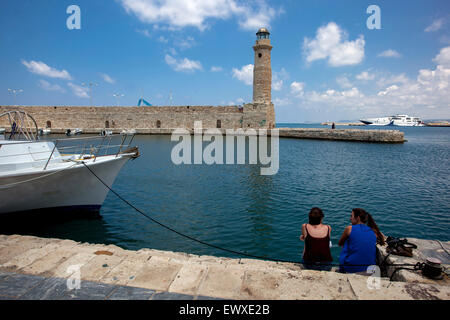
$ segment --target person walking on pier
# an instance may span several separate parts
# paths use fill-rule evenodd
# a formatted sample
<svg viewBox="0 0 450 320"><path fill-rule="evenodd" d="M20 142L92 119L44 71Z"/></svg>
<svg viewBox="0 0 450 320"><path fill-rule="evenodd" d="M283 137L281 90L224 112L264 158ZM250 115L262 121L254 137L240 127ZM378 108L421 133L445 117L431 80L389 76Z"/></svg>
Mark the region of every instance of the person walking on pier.
<svg viewBox="0 0 450 320"><path fill-rule="evenodd" d="M330 242L331 226L322 224L324 215L321 209L317 207L313 207L309 213L309 224L302 224L302 234L299 239L305 242L303 257L303 266L309 269L324 270L330 270L332 259L330 248Z"/></svg>
<svg viewBox="0 0 450 320"><path fill-rule="evenodd" d="M340 268L340 272L349 273L366 272L369 266L376 265L376 243L384 244L384 237L371 215L363 209L359 208L352 209L350 220L352 225L346 227L339 241L339 246L343 247L339 258Z"/></svg>

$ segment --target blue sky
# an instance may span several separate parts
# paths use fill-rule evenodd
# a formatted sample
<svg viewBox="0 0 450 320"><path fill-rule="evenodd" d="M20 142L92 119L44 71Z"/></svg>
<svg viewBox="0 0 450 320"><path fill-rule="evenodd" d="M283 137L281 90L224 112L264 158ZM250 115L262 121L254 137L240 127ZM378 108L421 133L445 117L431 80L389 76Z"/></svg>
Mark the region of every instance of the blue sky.
<svg viewBox="0 0 450 320"><path fill-rule="evenodd" d="M136 105L141 96L154 105L234 105L252 101L251 75L255 34L260 25L268 27L271 33L273 85L272 95L278 122L328 121L405 113L425 118L450 118L450 1L353 1L347 0L333 1L205 0L124 0L66 1L61 0L23 1L4 0L0 5L0 105L14 104L14 97L7 89L23 89L16 97L16 103L22 105L90 105L89 91L82 83L96 82L91 99L94 105ZM65 12L70 5L77 5L81 10L81 30L68 30L66 22L70 15ZM365 13L369 5L378 5L381 12L381 29L368 29L366 23L371 14ZM118 101L112 94L124 94Z"/></svg>

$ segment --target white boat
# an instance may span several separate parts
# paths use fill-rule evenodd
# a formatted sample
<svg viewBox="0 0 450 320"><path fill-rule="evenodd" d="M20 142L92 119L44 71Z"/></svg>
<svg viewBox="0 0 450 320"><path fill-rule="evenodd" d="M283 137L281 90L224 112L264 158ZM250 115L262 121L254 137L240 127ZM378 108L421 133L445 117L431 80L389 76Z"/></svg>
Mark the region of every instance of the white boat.
<svg viewBox="0 0 450 320"><path fill-rule="evenodd" d="M422 120L418 117L411 117L407 115L397 115L393 116L377 118L373 118L361 119L360 121L367 125L382 126L392 125L395 126L425 126L425 125Z"/></svg>
<svg viewBox="0 0 450 320"><path fill-rule="evenodd" d="M83 133L83 130L78 128L76 128L72 130L71 129L67 129L66 131L66 135L68 136L79 135Z"/></svg>
<svg viewBox="0 0 450 320"><path fill-rule="evenodd" d="M44 129L40 129L39 131L39 135L47 135L51 134L51 130L50 128L46 128Z"/></svg>
<svg viewBox="0 0 450 320"><path fill-rule="evenodd" d="M123 134L136 134L136 130L134 129L124 129L120 132Z"/></svg>
<svg viewBox="0 0 450 320"><path fill-rule="evenodd" d="M400 126L425 126L425 125L422 120L418 117L413 117L406 115L397 115L392 117L393 124L391 125Z"/></svg>
<svg viewBox="0 0 450 320"><path fill-rule="evenodd" d="M137 148L129 148L133 136L116 135L116 136L61 139L53 141L39 141L37 125L35 131L29 128L24 128L25 120L35 124L34 118L22 111L11 111L0 115L0 122L5 115L16 124L16 128L8 140L0 140L0 214L23 212L31 212L39 210L49 211L55 209L62 213L66 211L80 210L99 211L107 195L109 190L99 179L106 183L110 187L123 166L128 160L138 156ZM120 144L115 145L111 140L116 137ZM95 144L95 139L99 140L99 144ZM70 152L79 149L81 152ZM124 143L128 138L129 144Z"/></svg>
<svg viewBox="0 0 450 320"><path fill-rule="evenodd" d="M113 134L112 130L102 130L100 133L101 136L108 136Z"/></svg>
<svg viewBox="0 0 450 320"><path fill-rule="evenodd" d="M391 117L383 117L381 118L375 118L361 119L360 121L367 125L382 126L392 125L392 121Z"/></svg>

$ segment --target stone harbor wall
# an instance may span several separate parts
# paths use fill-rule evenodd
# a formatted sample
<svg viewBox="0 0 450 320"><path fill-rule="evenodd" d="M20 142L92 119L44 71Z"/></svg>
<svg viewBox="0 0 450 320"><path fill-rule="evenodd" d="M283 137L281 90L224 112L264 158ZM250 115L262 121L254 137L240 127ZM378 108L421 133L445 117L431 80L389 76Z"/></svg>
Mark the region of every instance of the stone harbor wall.
<svg viewBox="0 0 450 320"><path fill-rule="evenodd" d="M60 130L78 128L87 130L107 128L112 129L143 129L184 128L193 129L195 121L202 121L203 128L271 128L275 126L275 117L273 104L247 104L242 107L234 106L202 106L128 107L92 107L70 106L0 106L0 113L15 110L22 110L30 114L36 121L39 128L48 128ZM0 126L9 126L7 119L3 117L0 121Z"/></svg>

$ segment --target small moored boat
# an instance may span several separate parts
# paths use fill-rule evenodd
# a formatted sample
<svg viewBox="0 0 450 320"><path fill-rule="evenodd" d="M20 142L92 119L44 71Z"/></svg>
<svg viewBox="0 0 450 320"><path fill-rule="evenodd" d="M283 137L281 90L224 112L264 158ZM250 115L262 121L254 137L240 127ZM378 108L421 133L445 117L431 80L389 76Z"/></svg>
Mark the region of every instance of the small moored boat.
<svg viewBox="0 0 450 320"><path fill-rule="evenodd" d="M68 136L79 135L83 133L83 130L78 128L77 128L73 130L69 129L66 130L66 135Z"/></svg>
<svg viewBox="0 0 450 320"><path fill-rule="evenodd" d="M11 126L11 133L6 136L4 140L0 140L0 214L56 209L60 211L84 210L99 211L109 190L99 179L111 186L122 168L128 160L139 155L137 147L129 148L134 135L113 135L106 137L95 137L60 139L53 141L39 141L38 130L35 120L28 114L22 111L10 111L0 115L0 123L4 124L8 118ZM116 137L118 143L113 142Z"/></svg>

